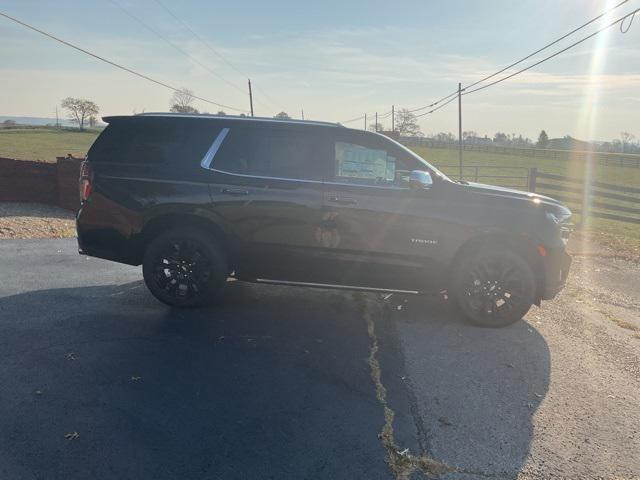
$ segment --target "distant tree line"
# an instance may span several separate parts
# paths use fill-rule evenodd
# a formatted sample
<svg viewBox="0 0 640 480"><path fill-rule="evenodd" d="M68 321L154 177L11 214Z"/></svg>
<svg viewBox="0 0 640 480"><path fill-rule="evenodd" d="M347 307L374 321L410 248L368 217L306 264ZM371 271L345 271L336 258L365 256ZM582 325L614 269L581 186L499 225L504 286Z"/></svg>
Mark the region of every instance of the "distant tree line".
<svg viewBox="0 0 640 480"><path fill-rule="evenodd" d="M586 150L591 148L595 151L602 152L619 153L640 154L640 142L636 141L635 136L628 132L621 132L620 137L604 142L589 142L578 140L568 135L558 138L550 139L546 131L542 129L536 142L527 137L523 137L521 134L497 132L491 137L485 135L481 137L474 131L463 131L463 141L468 144L488 144L518 148L537 148ZM430 135L426 138L437 142L453 143L458 141L458 137L450 132L441 132Z"/></svg>

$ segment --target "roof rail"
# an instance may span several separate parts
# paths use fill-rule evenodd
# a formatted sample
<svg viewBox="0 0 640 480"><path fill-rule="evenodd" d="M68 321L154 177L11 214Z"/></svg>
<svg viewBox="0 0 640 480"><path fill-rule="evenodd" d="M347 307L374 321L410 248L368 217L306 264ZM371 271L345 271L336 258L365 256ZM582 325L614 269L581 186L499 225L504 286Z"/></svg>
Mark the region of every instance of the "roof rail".
<svg viewBox="0 0 640 480"><path fill-rule="evenodd" d="M210 118L232 120L262 122L285 123L297 124L320 125L339 127L343 127L343 125L336 122L318 121L310 120L286 119L267 117L254 117L230 115L204 114L186 113L158 112L146 112L137 114L135 116L175 117L196 118Z"/></svg>

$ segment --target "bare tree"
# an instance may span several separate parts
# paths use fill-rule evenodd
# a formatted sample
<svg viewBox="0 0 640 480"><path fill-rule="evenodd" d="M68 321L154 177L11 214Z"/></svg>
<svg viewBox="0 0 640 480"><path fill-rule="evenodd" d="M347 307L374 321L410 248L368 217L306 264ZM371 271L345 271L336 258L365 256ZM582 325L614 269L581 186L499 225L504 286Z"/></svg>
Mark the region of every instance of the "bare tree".
<svg viewBox="0 0 640 480"><path fill-rule="evenodd" d="M493 142L502 144L506 144L508 141L508 135L502 132L498 132L496 133L495 133L493 138Z"/></svg>
<svg viewBox="0 0 640 480"><path fill-rule="evenodd" d="M67 97L62 101L61 105L68 113L71 121L78 124L80 131L83 131L85 123L91 117L97 116L99 112L99 107L93 102L89 100L71 97Z"/></svg>
<svg viewBox="0 0 640 480"><path fill-rule="evenodd" d="M395 114L395 129L403 136L409 136L413 137L418 136L424 136L417 122L417 119L415 115L407 109L405 108L398 110Z"/></svg>
<svg viewBox="0 0 640 480"><path fill-rule="evenodd" d="M222 110L219 110L216 115L221 116L226 116L226 112Z"/></svg>
<svg viewBox="0 0 640 480"><path fill-rule="evenodd" d="M169 111L176 113L199 113L197 109L193 105L194 100L195 100L193 91L187 88L182 88L174 93L170 101L171 106Z"/></svg>
<svg viewBox="0 0 640 480"><path fill-rule="evenodd" d="M622 143L622 152L626 154L628 149L627 146L632 143L635 137L634 135L628 132L621 132L620 135Z"/></svg>
<svg viewBox="0 0 640 480"><path fill-rule="evenodd" d="M538 148L543 148L543 149L547 147L549 143L549 140L548 135L545 130L542 130L539 135L538 139L537 144L536 144Z"/></svg>
<svg viewBox="0 0 640 480"><path fill-rule="evenodd" d="M368 126L368 130L370 131L379 132L384 131L384 128L383 124L379 123L373 123Z"/></svg>
<svg viewBox="0 0 640 480"><path fill-rule="evenodd" d="M289 119L291 118L286 112L282 111L281 112L275 115L274 118L281 119Z"/></svg>

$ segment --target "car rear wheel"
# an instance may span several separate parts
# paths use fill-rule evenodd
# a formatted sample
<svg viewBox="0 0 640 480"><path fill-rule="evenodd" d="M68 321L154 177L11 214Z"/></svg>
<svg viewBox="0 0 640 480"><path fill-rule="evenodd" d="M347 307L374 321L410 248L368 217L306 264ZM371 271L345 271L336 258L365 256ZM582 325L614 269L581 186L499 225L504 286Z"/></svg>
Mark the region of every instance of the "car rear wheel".
<svg viewBox="0 0 640 480"><path fill-rule="evenodd" d="M163 233L151 241L145 251L143 261L143 274L146 285L153 295L163 303L177 307L193 307L205 305L213 301L226 282L228 271L227 261L223 251L216 243L213 237L195 229L177 229Z"/></svg>
<svg viewBox="0 0 640 480"><path fill-rule="evenodd" d="M477 325L485 327L502 327L520 320L529 310L535 299L536 287L535 275L529 264L520 256L510 250L492 247L479 249L464 256L457 262L452 275L452 299L455 304L468 319Z"/></svg>

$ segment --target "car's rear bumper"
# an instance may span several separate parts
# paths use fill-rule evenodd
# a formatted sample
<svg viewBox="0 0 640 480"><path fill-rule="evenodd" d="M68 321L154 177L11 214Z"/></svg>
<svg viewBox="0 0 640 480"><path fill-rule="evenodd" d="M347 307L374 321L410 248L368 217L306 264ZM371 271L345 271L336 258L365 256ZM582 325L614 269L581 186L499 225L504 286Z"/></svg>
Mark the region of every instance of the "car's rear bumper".
<svg viewBox="0 0 640 480"><path fill-rule="evenodd" d="M544 285L541 297L544 300L552 299L564 288L572 260L571 256L568 254L564 248L559 248L555 249L547 249L544 259Z"/></svg>
<svg viewBox="0 0 640 480"><path fill-rule="evenodd" d="M97 206L86 203L81 206L76 218L76 229L79 253L82 254L133 265L139 265L137 251L130 240L131 235L128 224L122 220L124 215L118 215L119 210L113 209L107 213L95 208Z"/></svg>

